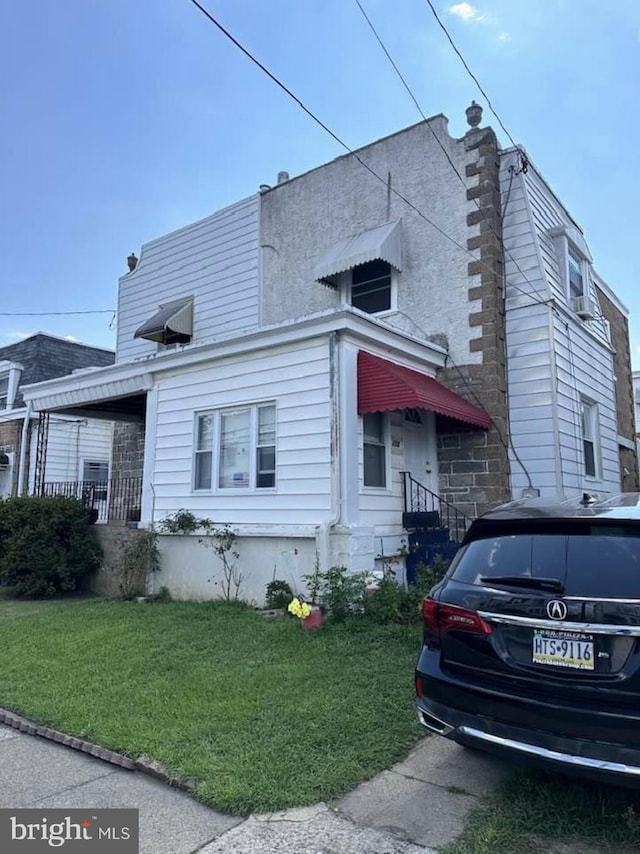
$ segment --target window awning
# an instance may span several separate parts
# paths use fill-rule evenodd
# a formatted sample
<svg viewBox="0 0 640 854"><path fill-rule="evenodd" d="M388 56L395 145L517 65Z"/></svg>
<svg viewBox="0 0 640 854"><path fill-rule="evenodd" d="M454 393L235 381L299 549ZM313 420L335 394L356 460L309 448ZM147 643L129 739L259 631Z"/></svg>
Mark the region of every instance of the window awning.
<svg viewBox="0 0 640 854"><path fill-rule="evenodd" d="M142 338L166 344L167 337L176 337L186 343L192 336L193 328L193 299L187 298L160 305L159 311L137 329L133 338Z"/></svg>
<svg viewBox="0 0 640 854"><path fill-rule="evenodd" d="M358 414L415 408L420 408L436 412L441 415L485 429L490 429L491 421L488 415L434 379L419 372L391 362L360 350L358 356Z"/></svg>
<svg viewBox="0 0 640 854"><path fill-rule="evenodd" d="M321 281L359 265L376 260L383 260L399 271L401 270L401 238L400 219L363 232L355 236L347 238L335 244L323 253L317 263L315 273L315 280Z"/></svg>

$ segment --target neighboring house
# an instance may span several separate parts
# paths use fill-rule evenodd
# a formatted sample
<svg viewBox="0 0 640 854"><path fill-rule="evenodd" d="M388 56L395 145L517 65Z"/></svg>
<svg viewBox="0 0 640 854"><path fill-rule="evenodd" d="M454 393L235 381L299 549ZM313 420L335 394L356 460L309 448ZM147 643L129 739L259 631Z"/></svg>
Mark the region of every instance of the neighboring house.
<svg viewBox="0 0 640 854"><path fill-rule="evenodd" d="M22 388L27 385L67 375L77 376L74 372L90 368L99 368L114 364L114 352L38 332L16 343L0 348L0 496L7 496L27 492L48 491L54 483L96 482L108 480L112 442L112 427L110 422L83 419L69 414L48 416L47 447L38 446L38 424L40 417L23 399Z"/></svg>
<svg viewBox="0 0 640 854"><path fill-rule="evenodd" d="M501 502L533 492L553 496L569 491L617 492L623 486L620 455L627 452L628 424L619 424L631 390L615 383L628 366L628 340L613 345L606 311L614 316L616 335L626 337L626 309L592 270L590 255L578 226L521 150L500 150L493 130L479 128L480 110L475 104L467 112L471 129L459 140L448 135L446 117L437 116L357 151L382 182L348 154L294 179L280 172L277 185L144 246L119 285L117 364L95 373L37 384L26 392L35 410L116 419L112 476L125 485L142 476L141 521L149 526L182 508L237 530L246 594L261 599L265 583L275 577L298 581L315 563L371 570L380 554L393 555L415 526L436 527L435 536L459 540L468 519ZM178 596L215 596L210 557L194 537L161 536L165 567L157 581ZM628 469L637 478L635 455Z"/></svg>

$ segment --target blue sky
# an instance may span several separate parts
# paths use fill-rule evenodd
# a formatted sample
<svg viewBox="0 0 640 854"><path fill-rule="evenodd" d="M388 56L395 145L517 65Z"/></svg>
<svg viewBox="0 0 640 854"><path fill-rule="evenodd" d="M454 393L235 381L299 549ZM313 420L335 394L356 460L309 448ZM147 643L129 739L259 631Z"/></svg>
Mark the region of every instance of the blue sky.
<svg viewBox="0 0 640 854"><path fill-rule="evenodd" d="M237 51L188 0L66 0L4 3L1 13L0 245L2 312L114 310L118 276L126 271L126 256L146 241L202 217L275 181L279 169L296 174L343 153L340 148ZM634 367L640 368L640 294L634 254L639 240L637 143L640 138L640 4L635 0L484 0L441 3L437 8L516 141L521 142L583 228L597 268L631 310ZM204 0L209 9L353 148L418 121L419 115L385 59L352 0ZM472 98L483 102L422 0L361 0L428 114L446 113L453 135L465 133L464 110ZM0 346L38 330L112 347L111 313L99 315L0 318ZM497 125L486 109L484 122Z"/></svg>

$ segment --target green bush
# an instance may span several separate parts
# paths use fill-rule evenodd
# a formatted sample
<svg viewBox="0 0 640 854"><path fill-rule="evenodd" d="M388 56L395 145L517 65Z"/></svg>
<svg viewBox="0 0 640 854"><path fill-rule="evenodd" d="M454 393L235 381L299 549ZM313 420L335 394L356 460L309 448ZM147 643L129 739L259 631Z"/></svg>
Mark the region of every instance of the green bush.
<svg viewBox="0 0 640 854"><path fill-rule="evenodd" d="M266 607L269 609L286 609L293 598L293 592L291 587L286 581L275 579L266 585Z"/></svg>
<svg viewBox="0 0 640 854"><path fill-rule="evenodd" d="M79 580L98 568L102 551L87 521L86 511L81 501L65 497L18 496L0 500L0 576L16 596L44 598L76 589Z"/></svg>
<svg viewBox="0 0 640 854"><path fill-rule="evenodd" d="M366 614L377 622L384 624L397 622L403 624L419 624L422 618L421 611L422 601L430 592L433 587L443 579L450 564L438 554L430 565L418 563L415 582L404 588L391 578L387 576L381 581L376 592L370 594L366 602Z"/></svg>
<svg viewBox="0 0 640 854"><path fill-rule="evenodd" d="M116 569L119 580L119 589L122 599L132 599L138 596L146 595L149 574L160 570L160 555L157 543L158 535L155 531L142 531L135 533L131 539L121 545L120 557Z"/></svg>
<svg viewBox="0 0 640 854"><path fill-rule="evenodd" d="M322 573L317 565L314 571L311 575L304 576L312 601L323 606L331 619L337 622L342 622L349 616L363 614L366 594L366 573L350 573L345 566L333 566Z"/></svg>

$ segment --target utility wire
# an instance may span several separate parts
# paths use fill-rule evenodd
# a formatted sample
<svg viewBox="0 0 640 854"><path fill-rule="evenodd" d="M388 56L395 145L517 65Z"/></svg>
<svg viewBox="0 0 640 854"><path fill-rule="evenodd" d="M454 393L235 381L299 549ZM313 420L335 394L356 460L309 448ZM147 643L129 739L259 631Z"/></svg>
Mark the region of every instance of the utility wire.
<svg viewBox="0 0 640 854"><path fill-rule="evenodd" d="M515 141L505 126L487 94L476 75L472 72L463 55L454 42L446 27L440 18L431 0L426 1L437 22L469 75L475 83L500 126L511 142L514 147L524 156L520 147Z"/></svg>
<svg viewBox="0 0 640 854"><path fill-rule="evenodd" d="M209 11L196 0L190 0L202 13L215 26L252 62L261 70L283 91L319 126L327 133L343 148L364 168L393 194L400 199L439 233L491 273L495 273L494 269L479 258L445 231L428 217L409 199L388 183L386 179L380 175L371 167L333 131L319 118L276 76L231 34ZM531 295L523 291L529 298Z"/></svg>
<svg viewBox="0 0 640 854"><path fill-rule="evenodd" d="M363 6L360 0L354 0L380 46L429 129L463 187L467 190L467 183L454 163L444 145L431 125L418 100L383 41L376 28ZM489 223L490 230L497 239L502 243L505 252L527 284L534 287L520 267L518 263L509 250L505 247L503 242L491 224ZM511 282L513 288L529 298L535 303L545 305L546 303L535 295L524 290ZM474 198L475 205L480 212L481 209L478 200ZM509 195L514 174L512 171L509 187Z"/></svg>
<svg viewBox="0 0 640 854"><path fill-rule="evenodd" d="M114 313L113 309L109 309L105 310L86 310L64 311L40 312L0 312L0 317L22 317L45 316L58 316L81 315L106 314L112 314Z"/></svg>

